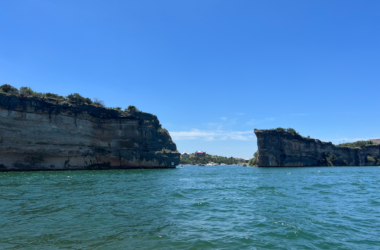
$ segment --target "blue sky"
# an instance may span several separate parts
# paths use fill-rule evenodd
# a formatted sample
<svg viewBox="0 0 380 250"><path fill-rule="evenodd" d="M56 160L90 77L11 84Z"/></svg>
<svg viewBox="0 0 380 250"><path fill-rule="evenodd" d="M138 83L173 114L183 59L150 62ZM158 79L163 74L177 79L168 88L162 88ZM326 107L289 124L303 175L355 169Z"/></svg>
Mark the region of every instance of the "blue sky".
<svg viewBox="0 0 380 250"><path fill-rule="evenodd" d="M193 152L197 150L204 150L212 154L248 158L257 150L256 139L253 133L253 128L293 127L303 135L335 143L380 137L379 97L380 91L380 1L319 0L303 1L225 1L221 0L161 1L75 1L47 0L9 1L0 1L0 84L7 83L17 87L28 86L40 92L51 92L65 95L76 92L91 98L101 98L110 107L134 105L143 111L156 114L165 128L169 130L180 151Z"/></svg>

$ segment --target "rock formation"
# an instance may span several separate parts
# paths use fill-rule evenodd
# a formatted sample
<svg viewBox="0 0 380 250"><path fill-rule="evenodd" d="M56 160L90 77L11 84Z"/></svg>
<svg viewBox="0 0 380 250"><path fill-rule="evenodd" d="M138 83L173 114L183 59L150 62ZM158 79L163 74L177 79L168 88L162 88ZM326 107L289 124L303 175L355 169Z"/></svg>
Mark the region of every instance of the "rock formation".
<svg viewBox="0 0 380 250"><path fill-rule="evenodd" d="M6 171L29 170L102 169L149 168L174 168L180 162L180 155L167 130L162 128L156 116L151 114L137 111L124 112L91 105L67 103L59 104L55 99L31 97L25 97L0 93L0 170Z"/></svg>
<svg viewBox="0 0 380 250"><path fill-rule="evenodd" d="M333 145L331 142L322 142L316 139L308 138L303 137L297 133L288 132L283 129L259 130L255 129L254 133L256 134L259 155L257 163L258 167L284 167L307 166L371 166L380 164L380 145L372 145L359 148L341 147Z"/></svg>

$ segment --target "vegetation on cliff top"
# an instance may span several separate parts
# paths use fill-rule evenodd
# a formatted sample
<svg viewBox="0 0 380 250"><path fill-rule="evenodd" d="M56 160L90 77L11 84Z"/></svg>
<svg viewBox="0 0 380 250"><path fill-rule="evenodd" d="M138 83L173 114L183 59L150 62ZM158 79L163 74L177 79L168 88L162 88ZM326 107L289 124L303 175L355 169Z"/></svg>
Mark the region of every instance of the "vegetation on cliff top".
<svg viewBox="0 0 380 250"><path fill-rule="evenodd" d="M356 148L356 147L363 148L370 145L374 145L372 141L366 141L363 140L354 142L346 143L342 143L335 146L341 147L345 147ZM269 131L273 131L284 132L289 133L293 135L303 137L301 138L306 138L299 134L295 129L291 128L287 128L287 129L280 127L273 129L268 129ZM307 138L311 139L310 135L309 137L308 135Z"/></svg>
<svg viewBox="0 0 380 250"><path fill-rule="evenodd" d="M77 93L73 93L67 96L61 96L57 94L51 93L43 93L37 92L33 90L29 87L22 87L18 89L8 84L0 85L0 93L8 95L12 95L20 97L34 97L46 102L50 102L61 105L67 104L70 105L91 105L97 107L105 108L111 110L116 110L119 114L130 113L128 114L143 112L132 105L128 106L128 108L124 109L123 111L121 107L106 107L104 101L97 98L92 99L84 97ZM152 125L156 123L155 121L151 121ZM156 116L154 115L152 116L158 120Z"/></svg>
<svg viewBox="0 0 380 250"><path fill-rule="evenodd" d="M373 142L372 141L368 141L360 140L362 141L358 141L349 143L343 143L336 145L340 147L344 147L357 148L355 147L363 148L370 145L373 145Z"/></svg>
<svg viewBox="0 0 380 250"><path fill-rule="evenodd" d="M54 101L59 104L69 103L72 104L84 104L105 107L104 102L96 98L92 101L90 98L86 98L77 93L73 93L67 96L61 96L57 94L51 93L41 93L35 91L29 87L22 87L18 89L8 84L0 85L0 93L22 97L35 97L43 100L50 101Z"/></svg>
<svg viewBox="0 0 380 250"><path fill-rule="evenodd" d="M287 129L281 127L277 127L279 128L274 129L280 132L285 132L293 134L293 135L298 134L299 134L295 129L291 128L287 128Z"/></svg>
<svg viewBox="0 0 380 250"><path fill-rule="evenodd" d="M294 136L302 138L306 138L311 139L311 137L309 136L305 137L299 134L299 132L298 132L293 128L287 128L277 127L279 128L269 129L266 130L270 131L274 131L288 133L293 135ZM254 131L256 130L258 129L254 129Z"/></svg>
<svg viewBox="0 0 380 250"><path fill-rule="evenodd" d="M294 135L299 135L299 131L298 133L294 128L285 128L279 127L277 128L271 129L266 129L269 131L286 132ZM253 130L257 130L256 128Z"/></svg>

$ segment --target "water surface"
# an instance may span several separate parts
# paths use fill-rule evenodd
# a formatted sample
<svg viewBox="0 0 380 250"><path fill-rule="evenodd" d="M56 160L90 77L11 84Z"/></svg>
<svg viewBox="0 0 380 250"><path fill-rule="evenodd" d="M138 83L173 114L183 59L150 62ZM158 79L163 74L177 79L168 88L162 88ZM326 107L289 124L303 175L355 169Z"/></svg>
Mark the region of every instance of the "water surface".
<svg viewBox="0 0 380 250"><path fill-rule="evenodd" d="M255 168L236 166L214 166L210 167L186 166L182 169L87 171L0 173L0 249L380 249L380 167Z"/></svg>

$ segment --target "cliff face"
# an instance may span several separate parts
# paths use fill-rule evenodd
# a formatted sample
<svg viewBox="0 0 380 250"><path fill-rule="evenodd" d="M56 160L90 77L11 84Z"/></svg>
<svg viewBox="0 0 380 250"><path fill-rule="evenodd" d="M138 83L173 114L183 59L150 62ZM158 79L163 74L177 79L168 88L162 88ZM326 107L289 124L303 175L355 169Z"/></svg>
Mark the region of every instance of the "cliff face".
<svg viewBox="0 0 380 250"><path fill-rule="evenodd" d="M319 140L303 137L298 134L274 130L254 130L257 137L258 150L259 154L257 165L260 167L278 167L287 166L291 167L296 166L372 166L378 164L380 156L380 145L373 145L360 148L339 147L334 145L330 142L322 142Z"/></svg>
<svg viewBox="0 0 380 250"><path fill-rule="evenodd" d="M172 168L179 164L180 156L167 130L162 129L156 116L141 112L121 113L117 111L89 105L56 104L53 99L24 98L0 93L0 170L10 171L15 170L51 170L74 169L107 169L130 168Z"/></svg>

